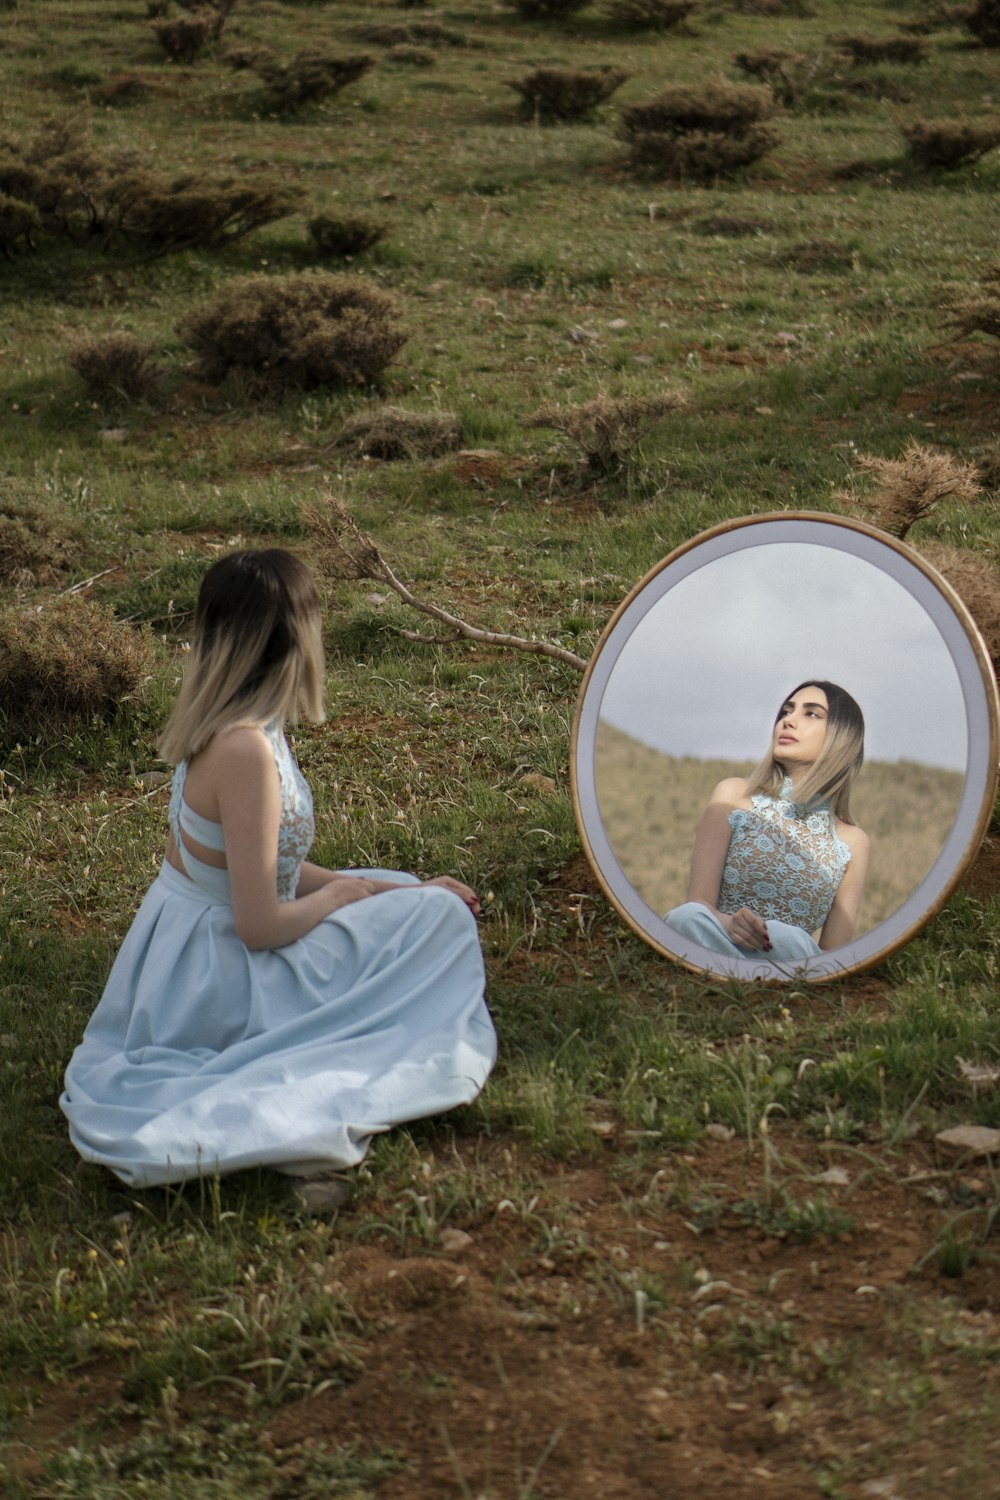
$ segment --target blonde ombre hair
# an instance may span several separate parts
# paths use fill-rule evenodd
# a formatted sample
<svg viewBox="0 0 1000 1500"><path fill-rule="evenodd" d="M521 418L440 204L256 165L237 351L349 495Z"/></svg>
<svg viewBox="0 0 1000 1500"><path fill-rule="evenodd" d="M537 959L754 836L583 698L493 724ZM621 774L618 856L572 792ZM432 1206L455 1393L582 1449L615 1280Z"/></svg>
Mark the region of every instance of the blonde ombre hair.
<svg viewBox="0 0 1000 1500"><path fill-rule="evenodd" d="M301 711L312 722L322 722L324 664L319 597L310 570L290 552L278 548L232 552L212 565L203 579L197 603L191 652L184 680L157 747L161 758L172 764L195 756L218 732L239 724L263 724L275 719L295 719Z"/></svg>
<svg viewBox="0 0 1000 1500"><path fill-rule="evenodd" d="M850 791L864 759L864 719L859 705L843 688L826 680L806 679L786 696L773 722L777 724L783 715L785 705L806 687L820 688L827 698L828 710L826 735L820 755L795 787L794 803L801 806L829 805L834 815L845 822L853 823L849 805ZM773 797L778 795L787 771L770 749L748 780L748 794L761 792Z"/></svg>

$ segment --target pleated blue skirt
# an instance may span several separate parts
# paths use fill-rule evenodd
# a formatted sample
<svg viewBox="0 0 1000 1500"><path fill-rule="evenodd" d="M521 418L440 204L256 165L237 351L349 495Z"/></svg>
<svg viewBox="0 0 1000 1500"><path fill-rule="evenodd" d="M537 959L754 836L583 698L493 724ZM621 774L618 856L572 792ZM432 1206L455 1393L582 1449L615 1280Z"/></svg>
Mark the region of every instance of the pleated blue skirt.
<svg viewBox="0 0 1000 1500"><path fill-rule="evenodd" d="M113 967L104 993L67 1070L61 1103L76 1148L86 1160L105 1165L132 1187L166 1184L261 1165L298 1175L358 1164L377 1132L469 1102L479 1093L495 1060L496 1037L484 1000L484 969L475 918L456 894L391 871L351 872L407 882L412 888L385 892L341 908L300 940L281 948L251 952L236 935L232 910L165 862L144 900Z"/></svg>

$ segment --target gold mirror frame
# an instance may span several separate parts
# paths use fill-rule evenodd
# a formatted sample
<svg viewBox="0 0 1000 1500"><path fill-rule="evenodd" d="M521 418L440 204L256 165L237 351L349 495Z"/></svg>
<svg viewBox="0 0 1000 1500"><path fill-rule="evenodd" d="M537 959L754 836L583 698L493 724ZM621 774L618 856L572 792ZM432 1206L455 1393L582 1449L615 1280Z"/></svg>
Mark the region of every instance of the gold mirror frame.
<svg viewBox="0 0 1000 1500"><path fill-rule="evenodd" d="M854 519L819 513L788 511L736 519L699 534L675 549L636 584L607 625L590 661L580 689L572 733L570 771L574 811L583 847L604 893L631 928L664 955L697 972L743 980L825 981L854 973L875 964L903 946L941 909L980 847L996 798L1000 731L997 685L990 659L975 622L952 586L915 551L887 534ZM601 708L629 643L657 605L670 606L672 591L698 574L698 592L711 592L714 581L701 571L716 565L720 583L731 583L738 558L760 565L759 547L786 547L779 558L796 556L788 546L831 549L813 556L831 562L831 573L848 565L839 560L853 558L870 565L905 593L933 626L943 659L953 667L955 700L964 710L965 751L964 778L957 780L957 805L936 857L899 906L847 944L793 966L763 958L733 958L713 952L673 930L636 887L626 869L627 849L611 836L601 809L597 741L602 727ZM782 692L810 675L792 665ZM915 670L912 691L919 698L922 684ZM873 650L872 638L857 649ZM735 650L745 650L748 642L738 641Z"/></svg>

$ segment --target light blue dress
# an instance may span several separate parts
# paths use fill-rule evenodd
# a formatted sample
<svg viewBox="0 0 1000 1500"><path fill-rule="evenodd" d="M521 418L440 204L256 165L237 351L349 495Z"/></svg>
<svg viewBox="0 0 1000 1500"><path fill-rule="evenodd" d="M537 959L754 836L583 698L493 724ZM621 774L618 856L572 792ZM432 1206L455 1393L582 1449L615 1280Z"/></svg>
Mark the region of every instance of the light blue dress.
<svg viewBox="0 0 1000 1500"><path fill-rule="evenodd" d="M299 1176L359 1163L376 1132L471 1101L481 1091L495 1059L496 1037L484 1000L484 971L475 918L457 894L392 871L355 871L401 882L406 886L344 906L299 940L278 949L250 951L235 933L228 872L195 859L183 844L183 832L209 848L223 850L222 827L197 815L184 800L185 763L176 768L168 818L188 875L164 862L118 954L103 995L68 1066L61 1102L74 1144L85 1159L105 1165L135 1188L264 1165ZM279 899L292 899L314 831L311 793L277 724L265 729L274 750L282 792L278 879Z"/></svg>
<svg viewBox="0 0 1000 1500"><path fill-rule="evenodd" d="M784 962L818 956L821 950L812 934L824 925L852 854L838 834L829 805L803 807L791 800L792 782L786 777L776 798L759 792L751 798L751 809L733 809L728 818L731 834L721 884L717 910L728 915L747 907L765 920L772 948L765 954L734 944L711 910L701 902L688 902L666 914L664 921L675 931L718 953Z"/></svg>

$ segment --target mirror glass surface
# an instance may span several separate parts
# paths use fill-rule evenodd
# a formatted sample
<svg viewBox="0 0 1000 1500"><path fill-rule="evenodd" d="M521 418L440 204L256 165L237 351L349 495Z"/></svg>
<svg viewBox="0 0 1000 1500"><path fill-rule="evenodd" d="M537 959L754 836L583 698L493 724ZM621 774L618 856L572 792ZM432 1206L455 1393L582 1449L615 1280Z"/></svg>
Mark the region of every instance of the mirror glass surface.
<svg viewBox="0 0 1000 1500"><path fill-rule="evenodd" d="M997 720L995 681L979 634L951 588L913 551L862 524L804 512L735 521L694 539L655 567L625 601L606 630L587 671L578 706L571 763L575 809L585 849L607 894L632 926L663 952L694 967L726 976L825 979L866 966L896 948L940 907L978 847L996 794ZM692 844L705 806L719 780L748 774L766 752L778 707L797 684L819 678L840 684L857 700L866 718L865 763L851 796L852 816L870 839L869 872L852 941L796 964L715 954L667 926L663 915L685 901Z"/></svg>

